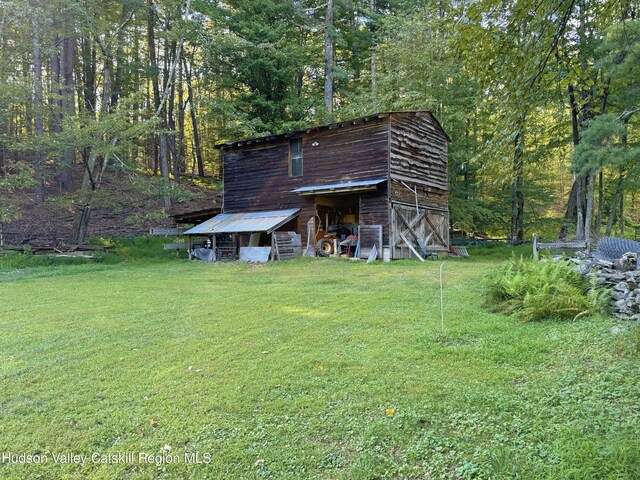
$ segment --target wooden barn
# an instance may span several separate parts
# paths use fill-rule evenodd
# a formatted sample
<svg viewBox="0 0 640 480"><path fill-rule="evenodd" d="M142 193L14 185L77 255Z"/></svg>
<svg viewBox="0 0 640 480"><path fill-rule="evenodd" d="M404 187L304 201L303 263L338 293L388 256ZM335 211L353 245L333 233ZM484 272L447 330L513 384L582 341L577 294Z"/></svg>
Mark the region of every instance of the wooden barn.
<svg viewBox="0 0 640 480"><path fill-rule="evenodd" d="M402 111L376 114L356 119L275 135L226 143L217 146L222 152L224 189L222 214L186 232L192 245L205 238L207 247L214 251L213 259L242 257L242 248L248 257L269 253L277 258L298 254L338 254L367 257L375 244L379 258L408 258L434 252L447 252L449 247L447 154L449 138L437 120L429 111Z"/></svg>

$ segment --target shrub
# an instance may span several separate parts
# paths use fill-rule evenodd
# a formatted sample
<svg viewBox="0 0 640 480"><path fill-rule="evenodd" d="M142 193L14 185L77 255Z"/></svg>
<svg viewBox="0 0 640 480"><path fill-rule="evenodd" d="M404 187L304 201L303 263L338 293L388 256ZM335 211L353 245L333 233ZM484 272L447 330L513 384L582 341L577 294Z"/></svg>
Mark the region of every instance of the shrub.
<svg viewBox="0 0 640 480"><path fill-rule="evenodd" d="M599 314L606 311L609 295L607 291L591 285L582 275L574 270L572 266L562 262L544 261L540 262L521 258L513 258L486 277L485 281L486 303L492 310L514 315L524 322L550 318L565 319L574 319L585 314Z"/></svg>

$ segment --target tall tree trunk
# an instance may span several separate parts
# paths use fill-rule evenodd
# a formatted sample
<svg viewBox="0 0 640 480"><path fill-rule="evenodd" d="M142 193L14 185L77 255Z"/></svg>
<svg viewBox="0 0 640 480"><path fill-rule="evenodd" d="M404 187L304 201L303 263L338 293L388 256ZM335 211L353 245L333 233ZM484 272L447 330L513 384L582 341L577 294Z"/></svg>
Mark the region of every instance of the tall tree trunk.
<svg viewBox="0 0 640 480"><path fill-rule="evenodd" d="M604 192L603 190L604 174L601 167L598 177L598 208L595 227L596 232L596 236L600 236L601 232L603 214ZM603 87L603 91L601 96L600 109L600 114L606 113L608 97L610 92L610 79L607 79Z"/></svg>
<svg viewBox="0 0 640 480"><path fill-rule="evenodd" d="M160 106L159 73L159 68L156 56L155 31L155 13L152 0L148 0L148 14L147 37L148 47L149 63L151 70L151 76L153 91L154 111L159 110Z"/></svg>
<svg viewBox="0 0 640 480"><path fill-rule="evenodd" d="M625 224L624 207L625 203L624 198L624 191L621 187L620 192L620 235L624 237L625 229ZM630 118L630 115L624 118L623 120L625 124L625 131L621 138L621 142L624 149L626 149L628 141L627 125Z"/></svg>
<svg viewBox="0 0 640 480"><path fill-rule="evenodd" d="M0 176L7 176L7 155L6 142L0 135ZM0 64L5 64L5 55L7 51L9 38L4 33L4 29L0 23ZM0 122L0 131L6 132L7 136L14 136L13 127L14 115L9 115L5 117L4 122ZM2 226L0 223L0 229Z"/></svg>
<svg viewBox="0 0 640 480"><path fill-rule="evenodd" d="M0 176L6 176L8 172L7 171L7 162L6 147L4 142L0 140ZM3 130L5 127L7 132L11 132L11 128L6 126L6 124L2 126ZM7 119L7 123L10 123L11 119Z"/></svg>
<svg viewBox="0 0 640 480"><path fill-rule="evenodd" d="M117 44L115 56L115 67L111 98L111 103L112 109L116 107L121 96L124 83L124 28L119 28L117 35ZM127 22L128 10L126 2L122 4L120 25L123 25Z"/></svg>
<svg viewBox="0 0 640 480"><path fill-rule="evenodd" d="M333 120L333 102L334 94L333 90L334 84L333 79L334 57L334 50L333 46L334 36L333 13L333 0L327 0L325 20L324 58L324 102L328 121Z"/></svg>
<svg viewBox="0 0 640 480"><path fill-rule="evenodd" d="M522 244L524 240L524 207L525 203L524 200L523 179L522 170L517 179L517 216L516 221L517 233L517 244ZM523 167L523 163L521 169L521 171Z"/></svg>
<svg viewBox="0 0 640 480"><path fill-rule="evenodd" d="M63 129L63 123L66 116L72 116L75 112L73 82L73 68L74 44L67 38L61 38L56 36L52 39L51 46L52 53L50 61L51 68L50 95L50 106L52 110L52 118L49 129L54 136L60 134ZM60 191L69 191L73 188L72 177L72 165L75 155L75 147L64 148L57 159L56 172L56 182Z"/></svg>
<svg viewBox="0 0 640 480"><path fill-rule="evenodd" d="M374 111L377 110L377 68L375 56L376 46L376 42L375 33L376 29L374 25L375 16L377 15L377 11L376 0L370 0L370 18L371 16L370 25L371 42L370 51L370 65L371 87L372 107Z"/></svg>
<svg viewBox="0 0 640 480"><path fill-rule="evenodd" d="M65 117L71 117L75 115L74 76L75 39L66 37L62 41L61 55L60 60L60 76L62 81L61 98L60 105L61 109L60 122ZM57 174L58 185L61 191L66 192L73 190L73 166L75 158L75 147L71 145L65 148L58 163Z"/></svg>
<svg viewBox="0 0 640 480"><path fill-rule="evenodd" d="M83 38L81 44L81 50L83 69L82 67L83 77L83 93L84 107L87 112L95 114L96 110L95 81L97 64L96 51L90 38Z"/></svg>
<svg viewBox="0 0 640 480"><path fill-rule="evenodd" d="M144 91L145 95L143 100L137 100L141 97L136 97L133 108L136 113L136 121L141 124L144 120L144 115L147 104L146 100L148 97L148 89L143 86L149 82L142 82L142 76L139 68L134 70L133 77L133 84L137 86L138 91ZM136 159L141 159L143 164L148 168L150 164L148 154L148 135L146 135L143 142L136 143L134 155ZM134 49L132 61L135 65L139 65L141 61L140 51L143 50L141 43L140 28L134 28L133 33L133 41Z"/></svg>
<svg viewBox="0 0 640 480"><path fill-rule="evenodd" d="M27 137L31 137L33 135L34 127L34 103L30 102L25 105L24 112L24 120L21 122L18 118L14 122L14 135L16 136L20 135L21 130L24 126L24 131ZM33 79L32 64L30 63L26 63L23 67L23 81L27 84ZM29 161L32 154L22 154L16 153L17 158L18 160Z"/></svg>
<svg viewBox="0 0 640 480"><path fill-rule="evenodd" d="M85 113L95 116L97 102L95 84L97 65L97 59L95 47L89 37L83 37L80 44L82 61L82 97L83 101L80 109L84 108ZM90 147L84 147L81 152L83 165L87 165L90 160L91 155L91 151Z"/></svg>
<svg viewBox="0 0 640 480"><path fill-rule="evenodd" d="M585 240L585 226L584 215L585 211L586 189L586 177L583 175L579 175L577 179L578 184L576 192L576 204L577 216L576 235L576 239L581 240Z"/></svg>
<svg viewBox="0 0 640 480"><path fill-rule="evenodd" d="M35 187L35 196L34 200L36 205L41 205L44 201L44 156L42 148L42 143L44 139L43 96L42 69L42 54L40 40L40 27L38 19L37 4L35 0L31 0L31 20L33 31L33 52L34 74L34 98L33 98L36 145L34 155Z"/></svg>
<svg viewBox="0 0 640 480"><path fill-rule="evenodd" d="M85 172L82 185L81 196L81 203L76 212L72 229L71 242L77 244L81 244L85 242L87 236L92 210L95 193L100 187L104 173L108 165L109 159L108 153L100 158L94 148L85 164ZM107 48L103 46L102 51L104 56L103 83L103 87L101 103L101 117L108 114L111 96L111 69L112 61L110 52ZM112 147L117 143L117 137L113 137L109 142ZM101 141L106 141L106 138L102 138Z"/></svg>
<svg viewBox="0 0 640 480"><path fill-rule="evenodd" d="M512 183L512 202L511 225L511 242L515 245L523 243L523 214L524 207L523 178L522 173L524 160L523 151L523 143L524 141L522 131L518 131L516 135L514 142L513 178Z"/></svg>
<svg viewBox="0 0 640 480"><path fill-rule="evenodd" d="M196 103L195 105L194 93L192 83L192 73L187 63L185 58L183 58L184 69L186 77L187 89L187 100L189 104L190 115L192 123L194 149L198 172L198 176L204 177L204 168L202 151L197 120Z"/></svg>
<svg viewBox="0 0 640 480"><path fill-rule="evenodd" d="M616 217L617 208L620 202L625 176L625 172L624 167L620 167L618 179L616 184L616 188L611 204L607 225L606 227L605 236L610 236Z"/></svg>
<svg viewBox="0 0 640 480"><path fill-rule="evenodd" d="M168 158L169 154L169 147L166 134L159 134L159 154L160 160L159 164L161 177L165 182L163 188L165 192L163 196L163 204L165 213L168 213L171 208L171 202L169 196L169 181L170 183ZM161 127L162 129L162 122Z"/></svg>
<svg viewBox="0 0 640 480"><path fill-rule="evenodd" d="M155 13L152 0L148 0L148 17L147 34L149 57L149 63L152 70L151 76L153 88L155 112L160 120L159 127L160 133L158 134L159 144L159 166L161 175L165 182L163 200L164 210L167 214L171 207L171 202L168 194L169 188L169 173L168 148L166 135L164 132L166 129L166 123L162 100L160 95L159 80L159 67L157 62L156 53L155 36L154 32L155 28Z"/></svg>
<svg viewBox="0 0 640 480"><path fill-rule="evenodd" d="M563 226L561 228L559 236L562 240L566 237L569 224L575 217L579 217L578 223L583 225L576 228L584 229L582 213L578 215L578 210L584 203L584 191L581 187L584 180L584 176L580 174L573 175L573 182L565 213ZM579 144L579 110L576 101L574 86L569 84L568 92L570 107L572 131L572 142L574 147Z"/></svg>
<svg viewBox="0 0 640 480"><path fill-rule="evenodd" d="M171 82L169 87L168 104L168 113L167 113L169 133L168 134L168 143L171 154L172 164L171 162L172 170L173 182L180 183L179 161L176 143L176 134L175 109L175 98L176 82ZM176 50L177 44L174 40L171 45L170 54L168 57L171 63L176 55Z"/></svg>
<svg viewBox="0 0 640 480"><path fill-rule="evenodd" d="M586 192L586 177L584 173L579 172L576 176L575 182L577 183L576 188L576 238L580 240L584 239L585 233L585 222ZM569 85L568 90L571 110L572 128L572 137L574 149L578 145L580 140L579 135L579 108L576 101L575 92L573 85Z"/></svg>
<svg viewBox="0 0 640 480"><path fill-rule="evenodd" d="M183 71L183 67L182 62L179 63L178 80L178 141L176 158L178 179L180 178L180 174L186 170L184 163L184 152L185 148L184 146L185 124L185 112L186 104L184 98Z"/></svg>
<svg viewBox="0 0 640 480"><path fill-rule="evenodd" d="M160 163L159 160L159 142L158 137L154 132L149 138L152 143L153 165L153 174L154 176L158 175Z"/></svg>
<svg viewBox="0 0 640 480"><path fill-rule="evenodd" d="M56 35L51 40L51 49L52 53L50 59L50 79L49 104L52 111L52 120L49 126L49 131L54 135L59 134L62 130L63 113L62 102L62 89L61 70L62 58L64 55L61 39Z"/></svg>
<svg viewBox="0 0 640 480"><path fill-rule="evenodd" d="M586 240L589 245L592 240L592 230L595 199L595 192L596 174L594 170L591 170L588 177L588 189L586 210L585 223L584 235Z"/></svg>
<svg viewBox="0 0 640 480"><path fill-rule="evenodd" d="M579 199L583 202L584 210L583 219L584 225L577 227L577 239L585 239L590 243L594 209L595 167L591 166L585 176L584 182L587 182L587 190L581 190L587 195L585 199ZM579 51L582 75L587 79L588 71L587 48L588 35L587 33L588 13L586 4L586 0L578 0L579 12L578 35ZM580 118L580 128L584 128L585 124L594 116L593 95L593 86L589 86L586 82L583 82L580 94L581 99ZM584 236L578 234L582 231Z"/></svg>
<svg viewBox="0 0 640 480"><path fill-rule="evenodd" d="M572 180L572 185L564 217L564 221L559 234L559 239L566 239L570 222L574 219L576 211L577 205L577 191L579 183L577 182L577 178L574 173Z"/></svg>
<svg viewBox="0 0 640 480"><path fill-rule="evenodd" d="M603 176L603 171L601 170L598 176L598 209L595 228L596 236L600 237L602 225L603 212L604 196L603 185L604 181Z"/></svg>
<svg viewBox="0 0 640 480"><path fill-rule="evenodd" d="M624 236L625 230L625 225L624 208L625 204L624 197L624 191L622 191L620 195L620 204L619 208L620 212L619 216L619 220L620 236Z"/></svg>

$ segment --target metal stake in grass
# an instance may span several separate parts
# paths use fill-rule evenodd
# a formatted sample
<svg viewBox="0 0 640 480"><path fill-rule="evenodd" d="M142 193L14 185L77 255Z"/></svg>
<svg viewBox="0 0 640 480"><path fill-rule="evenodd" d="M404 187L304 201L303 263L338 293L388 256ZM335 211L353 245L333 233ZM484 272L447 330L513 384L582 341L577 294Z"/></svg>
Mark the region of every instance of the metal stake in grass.
<svg viewBox="0 0 640 480"><path fill-rule="evenodd" d="M440 295L441 317L441 321L442 335L444 336L445 331L444 322L444 313L443 292L443 269L444 263L443 261L440 265Z"/></svg>

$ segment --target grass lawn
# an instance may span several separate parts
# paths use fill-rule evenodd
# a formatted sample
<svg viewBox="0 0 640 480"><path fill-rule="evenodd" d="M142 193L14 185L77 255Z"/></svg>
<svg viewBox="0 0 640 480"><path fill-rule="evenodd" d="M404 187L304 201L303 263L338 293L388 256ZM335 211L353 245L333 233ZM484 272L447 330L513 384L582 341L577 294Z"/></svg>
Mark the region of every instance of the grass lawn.
<svg viewBox="0 0 640 480"><path fill-rule="evenodd" d="M406 261L368 265L346 261L303 259L260 266L233 264L212 265L176 260L20 268L0 267L0 453L40 455L44 464L0 463L0 478L274 478L278 479L471 478L640 478L640 348L637 328L609 320L584 318L574 322L549 321L526 324L483 310L481 278L499 261L500 256L471 251L474 259L445 261L445 335L441 335L437 262ZM88 454L87 464L56 464L52 454ZM197 453L202 464L186 463L184 455ZM135 458L118 461L116 455L130 452ZM621 333L610 332L615 324L624 327Z"/></svg>

